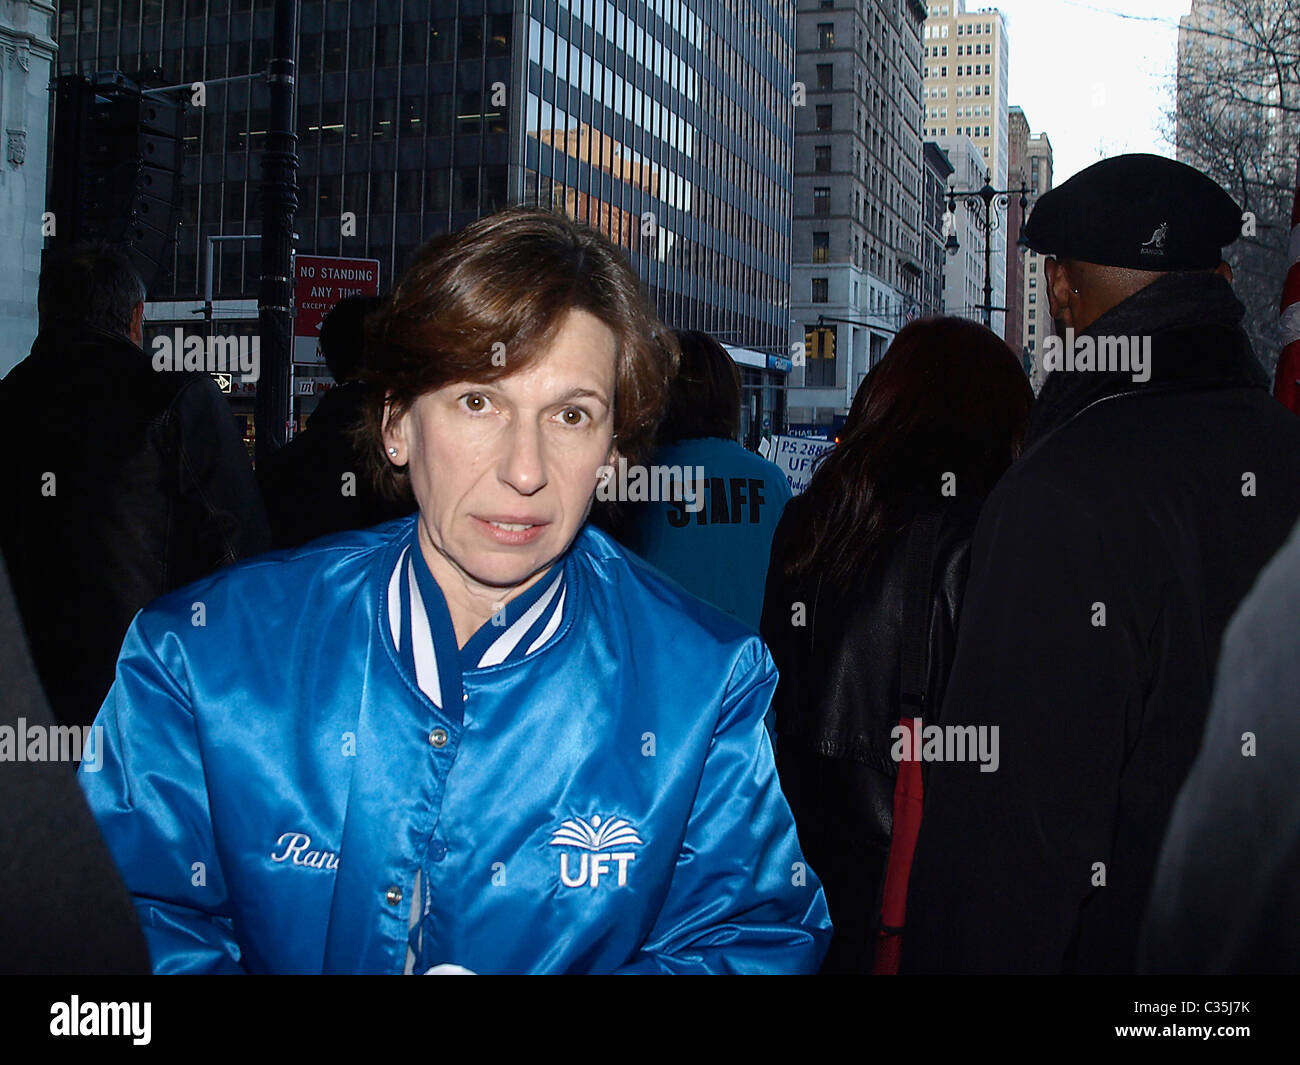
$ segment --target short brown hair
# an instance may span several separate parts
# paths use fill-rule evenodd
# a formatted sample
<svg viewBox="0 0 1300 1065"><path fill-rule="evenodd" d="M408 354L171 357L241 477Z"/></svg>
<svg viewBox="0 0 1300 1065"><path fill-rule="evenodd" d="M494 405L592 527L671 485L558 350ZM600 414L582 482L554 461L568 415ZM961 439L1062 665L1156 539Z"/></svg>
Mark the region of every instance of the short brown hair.
<svg viewBox="0 0 1300 1065"><path fill-rule="evenodd" d="M658 319L624 254L598 230L543 208L516 206L479 219L455 234L437 237L424 245L383 304L367 321L367 366L364 378L370 388L358 439L377 486L388 496L410 496L410 474L384 459L382 428L386 403L394 416L404 414L420 396L460 380L492 382L525 368L542 353L570 310L585 310L610 328L616 339L614 433L619 453L635 463L645 456L661 416L679 357L677 339ZM506 359L494 358L502 344L506 344Z"/></svg>

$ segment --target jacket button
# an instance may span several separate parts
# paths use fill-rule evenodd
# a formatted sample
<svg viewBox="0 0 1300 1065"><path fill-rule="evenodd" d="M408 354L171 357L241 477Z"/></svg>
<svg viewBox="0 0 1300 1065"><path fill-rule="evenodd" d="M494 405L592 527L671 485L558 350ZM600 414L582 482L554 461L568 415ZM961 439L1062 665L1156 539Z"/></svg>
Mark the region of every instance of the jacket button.
<svg viewBox="0 0 1300 1065"><path fill-rule="evenodd" d="M448 740L448 732L444 729L439 727L432 730L428 738L430 744L436 748L441 748L445 746Z"/></svg>
<svg viewBox="0 0 1300 1065"><path fill-rule="evenodd" d="M403 893L400 887L395 885L389 887L386 892L386 901L391 905L398 905L402 902Z"/></svg>
<svg viewBox="0 0 1300 1065"><path fill-rule="evenodd" d="M429 850L429 857L435 863L443 861L447 855L448 849L444 841L438 840L434 840L431 844Z"/></svg>

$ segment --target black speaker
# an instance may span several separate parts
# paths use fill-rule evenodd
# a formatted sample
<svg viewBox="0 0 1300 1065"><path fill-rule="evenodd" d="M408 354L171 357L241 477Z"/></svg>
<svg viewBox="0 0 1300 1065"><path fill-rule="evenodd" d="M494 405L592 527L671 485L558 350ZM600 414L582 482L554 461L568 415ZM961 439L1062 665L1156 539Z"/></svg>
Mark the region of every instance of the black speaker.
<svg viewBox="0 0 1300 1065"><path fill-rule="evenodd" d="M123 246L148 286L153 283L174 239L179 200L184 104L180 97L160 94L143 95L139 85L117 72L97 74L93 80L74 74L57 79L54 160L50 205L56 219L52 247L65 247L86 240L101 240Z"/></svg>

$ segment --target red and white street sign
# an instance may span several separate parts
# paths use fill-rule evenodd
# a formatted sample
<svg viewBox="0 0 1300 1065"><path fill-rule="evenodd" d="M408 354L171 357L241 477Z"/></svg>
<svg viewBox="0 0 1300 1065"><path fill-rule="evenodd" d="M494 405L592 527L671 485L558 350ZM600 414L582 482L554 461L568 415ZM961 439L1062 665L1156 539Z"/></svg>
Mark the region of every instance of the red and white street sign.
<svg viewBox="0 0 1300 1065"><path fill-rule="evenodd" d="M317 349L321 323L330 310L344 297L354 295L378 296L379 292L379 260L305 255L297 255L295 266L295 292L294 361L300 363L323 363Z"/></svg>

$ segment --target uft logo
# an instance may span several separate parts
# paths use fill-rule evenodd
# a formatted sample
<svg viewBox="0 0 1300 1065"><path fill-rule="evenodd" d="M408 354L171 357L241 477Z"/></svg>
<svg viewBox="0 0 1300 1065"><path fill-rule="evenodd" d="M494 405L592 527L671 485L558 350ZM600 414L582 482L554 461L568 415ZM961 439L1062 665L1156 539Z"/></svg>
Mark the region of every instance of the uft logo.
<svg viewBox="0 0 1300 1065"><path fill-rule="evenodd" d="M616 818L603 821L600 815L594 815L588 823L579 818L564 821L553 833L549 845L580 850L576 875L571 873L571 852L567 849L560 852L560 878L565 887L573 888L589 884L593 889L597 887L602 877L613 875L609 862L617 863L617 886L625 886L627 882L627 865L637 857L631 850L614 850L644 843L628 820Z"/></svg>

